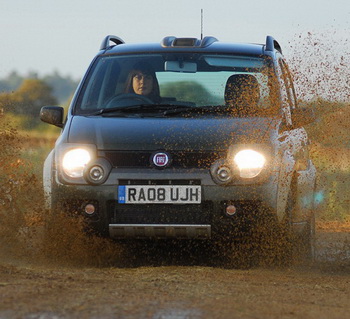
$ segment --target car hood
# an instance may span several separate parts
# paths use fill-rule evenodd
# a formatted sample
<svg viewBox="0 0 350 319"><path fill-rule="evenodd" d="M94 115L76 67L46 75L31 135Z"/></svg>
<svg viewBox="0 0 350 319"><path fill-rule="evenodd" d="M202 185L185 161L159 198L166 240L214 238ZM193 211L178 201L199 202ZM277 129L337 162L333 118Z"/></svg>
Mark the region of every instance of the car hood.
<svg viewBox="0 0 350 319"><path fill-rule="evenodd" d="M156 150L160 149L183 150L226 150L228 146L234 143L258 143L267 142L275 125L276 121L272 118L240 118L218 117L178 118L143 118L137 117L133 118L73 116L70 121L70 127L68 137L68 143L95 144L99 150Z"/></svg>

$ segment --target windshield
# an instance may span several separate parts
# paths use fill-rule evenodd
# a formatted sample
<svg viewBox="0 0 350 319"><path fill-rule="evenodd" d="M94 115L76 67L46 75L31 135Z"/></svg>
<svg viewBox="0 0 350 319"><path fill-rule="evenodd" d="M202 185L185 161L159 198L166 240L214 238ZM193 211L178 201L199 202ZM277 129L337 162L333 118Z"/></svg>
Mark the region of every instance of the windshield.
<svg viewBox="0 0 350 319"><path fill-rule="evenodd" d="M271 100L272 76L270 61L262 58L222 55L166 53L158 54L127 55L123 56L117 55L102 56L97 59L84 84L75 108L75 114L92 114L98 111L120 110L136 106L147 106L148 111L162 107L177 109L181 108L222 110L236 112L237 116L248 116L259 115L262 111L276 113Z"/></svg>

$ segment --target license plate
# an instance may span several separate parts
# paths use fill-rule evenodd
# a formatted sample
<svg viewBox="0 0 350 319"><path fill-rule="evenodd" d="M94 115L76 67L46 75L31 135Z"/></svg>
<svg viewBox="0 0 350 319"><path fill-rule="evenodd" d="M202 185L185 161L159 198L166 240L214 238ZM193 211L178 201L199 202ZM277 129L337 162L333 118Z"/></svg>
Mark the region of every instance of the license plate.
<svg viewBox="0 0 350 319"><path fill-rule="evenodd" d="M118 203L125 204L201 204L201 185L151 185L127 185L125 186L118 186Z"/></svg>

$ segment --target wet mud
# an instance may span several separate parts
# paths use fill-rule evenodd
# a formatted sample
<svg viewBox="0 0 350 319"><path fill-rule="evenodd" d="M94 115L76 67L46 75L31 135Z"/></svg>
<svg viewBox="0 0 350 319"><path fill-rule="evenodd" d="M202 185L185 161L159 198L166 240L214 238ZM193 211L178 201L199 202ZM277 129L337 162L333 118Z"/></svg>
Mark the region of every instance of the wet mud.
<svg viewBox="0 0 350 319"><path fill-rule="evenodd" d="M54 225L39 215L29 217L30 227L26 229L19 229L15 237L17 241L2 242L0 253L0 318L155 318L325 318L346 318L350 309L349 299L350 289L350 223L318 223L316 235L317 254L314 262L296 262L287 266L257 265L250 267L226 267L214 260L217 256L205 244L189 245L179 243L123 244L87 235L83 231L83 225L78 219L56 218Z"/></svg>

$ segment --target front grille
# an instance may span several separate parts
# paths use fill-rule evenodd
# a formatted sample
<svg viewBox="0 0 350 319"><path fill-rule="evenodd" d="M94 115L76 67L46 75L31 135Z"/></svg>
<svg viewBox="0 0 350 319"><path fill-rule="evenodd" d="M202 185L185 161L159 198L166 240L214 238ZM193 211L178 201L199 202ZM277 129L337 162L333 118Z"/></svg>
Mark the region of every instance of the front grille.
<svg viewBox="0 0 350 319"><path fill-rule="evenodd" d="M109 202L110 224L210 224L212 219L212 202L204 202L200 205L196 204L180 205L150 204L135 204L131 205L125 204L119 204L114 201Z"/></svg>
<svg viewBox="0 0 350 319"><path fill-rule="evenodd" d="M169 167L188 168L209 168L213 162L220 158L222 158L226 155L220 152L204 151L173 151L175 152L168 151L171 157L172 161ZM112 163L113 167L153 167L151 157L155 153L152 151L106 151L103 155Z"/></svg>
<svg viewBox="0 0 350 319"><path fill-rule="evenodd" d="M201 181L199 180L188 180L178 179L170 180L172 179L158 180L154 179L150 180L138 179L119 179L119 185L201 185Z"/></svg>

